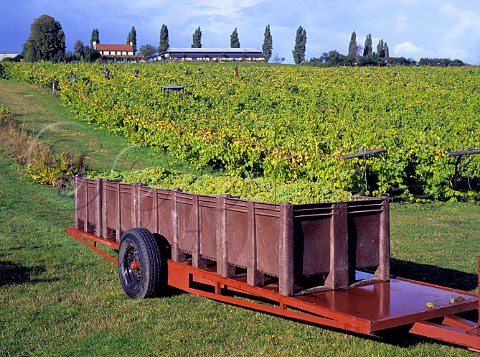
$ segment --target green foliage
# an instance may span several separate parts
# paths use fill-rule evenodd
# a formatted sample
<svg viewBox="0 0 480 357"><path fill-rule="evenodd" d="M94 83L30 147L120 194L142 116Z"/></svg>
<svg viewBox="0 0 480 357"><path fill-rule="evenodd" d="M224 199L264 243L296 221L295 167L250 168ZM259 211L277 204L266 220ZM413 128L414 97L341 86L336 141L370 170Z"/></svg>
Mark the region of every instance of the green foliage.
<svg viewBox="0 0 480 357"><path fill-rule="evenodd" d="M373 46L371 33L366 36L364 47L363 55L364 57L371 56L373 53Z"/></svg>
<svg viewBox="0 0 480 357"><path fill-rule="evenodd" d="M380 60L381 59L388 59L389 57L389 49L387 43L382 40L384 39L380 39L378 44L377 45L377 54Z"/></svg>
<svg viewBox="0 0 480 357"><path fill-rule="evenodd" d="M142 74L141 81L132 81L133 67L128 65L111 65L111 80L104 80L100 65L95 64L79 68L68 65L6 63L4 71L7 76L51 87L52 80L58 78L61 98L66 106L86 120L98 123L112 132L122 133L131 141L165 150L178 158L202 167L207 166L233 176L248 178L264 177L279 184L305 180L313 181L331 191L340 190L375 195L400 194L404 199L415 200L424 197L446 200L476 200L480 183L480 163L477 156L461 158L458 184L454 188L455 159L446 155L463 145L467 149L478 148L478 104L480 100L480 73L471 68L395 67L328 68L245 65L240 70L241 78L232 77L232 64L163 64L136 65ZM343 160L341 156L358 151L360 144L367 150L384 146L388 151L376 158ZM184 93L166 93L160 86L172 83L183 84L186 89ZM69 73L76 71L77 81L72 84Z"/></svg>
<svg viewBox="0 0 480 357"><path fill-rule="evenodd" d="M270 25L267 25L265 29L264 37L264 41L262 47L262 53L265 59L265 62L269 62L270 59L272 55L273 46L273 42L271 33L270 29Z"/></svg>
<svg viewBox="0 0 480 357"><path fill-rule="evenodd" d="M85 48L84 44L83 43L80 39L78 39L75 44L74 47L74 51L78 53L83 53L83 52Z"/></svg>
<svg viewBox="0 0 480 357"><path fill-rule="evenodd" d="M122 171L111 170L107 173L90 173L88 178L100 178L114 180L119 180L125 183L140 183L156 187L171 189L179 188L183 191L199 194L216 196L222 194L241 197L243 199L267 202L278 202L303 203L350 200L354 197L349 193L340 189L331 189L320 183L306 180L298 180L281 184L267 178L242 178L238 176L222 176L183 174L174 170L168 170L161 167L153 167L140 170Z"/></svg>
<svg viewBox="0 0 480 357"><path fill-rule="evenodd" d="M169 43L169 38L168 29L166 25L164 23L161 28L160 35L160 41L158 49L158 53L163 53L161 52L167 51L170 46Z"/></svg>
<svg viewBox="0 0 480 357"><path fill-rule="evenodd" d="M7 150L18 163L25 167L27 175L35 182L45 185L56 186L60 185L65 186L69 185L74 175L82 174L86 168L84 155L80 155L76 160L71 153L62 152L59 154L54 153L50 146L31 138L14 119L14 117L9 107L0 105L0 148Z"/></svg>
<svg viewBox="0 0 480 357"><path fill-rule="evenodd" d="M157 52L155 47L153 45L147 44L146 45L142 45L140 48L140 53L144 56L145 60L148 60L153 58Z"/></svg>
<svg viewBox="0 0 480 357"><path fill-rule="evenodd" d="M83 53L83 57L84 61L90 63L96 61L99 57L100 59L101 55L100 52L94 49L87 46L84 51Z"/></svg>
<svg viewBox="0 0 480 357"><path fill-rule="evenodd" d="M230 47L233 48L240 48L240 43L237 28L235 28L230 37Z"/></svg>
<svg viewBox="0 0 480 357"><path fill-rule="evenodd" d="M202 46L201 40L202 34L200 27L198 27L195 31L193 35L192 43L191 47L194 48L201 48Z"/></svg>
<svg viewBox="0 0 480 357"><path fill-rule="evenodd" d="M305 61L306 43L307 40L306 31L302 26L298 26L300 27L297 29L294 49L292 52L295 64L301 64Z"/></svg>
<svg viewBox="0 0 480 357"><path fill-rule="evenodd" d="M355 60L358 55L358 47L356 37L356 33L355 31L351 34L351 38L349 43L348 52L348 57L349 57L353 60Z"/></svg>
<svg viewBox="0 0 480 357"><path fill-rule="evenodd" d="M85 47L82 41L80 40L81 39L77 40L74 46L74 53L75 59L80 60L84 58L85 48Z"/></svg>
<svg viewBox="0 0 480 357"><path fill-rule="evenodd" d="M133 52L136 53L137 51L137 38L136 31L134 26L132 26L132 28L127 37L126 43L129 44L131 44L133 48Z"/></svg>
<svg viewBox="0 0 480 357"><path fill-rule="evenodd" d="M95 48L94 43L98 44L100 43L99 30L95 28L92 31L90 42L90 48Z"/></svg>
<svg viewBox="0 0 480 357"><path fill-rule="evenodd" d="M342 66L351 65L355 63L355 58L347 57L336 51L330 51L329 53L325 53L319 58L314 58L316 57L310 59L309 64L315 66L329 67Z"/></svg>
<svg viewBox="0 0 480 357"><path fill-rule="evenodd" d="M465 65L460 59L451 60L447 58L421 58L418 64L420 66L426 66L447 67L460 67Z"/></svg>
<svg viewBox="0 0 480 357"><path fill-rule="evenodd" d="M35 153L29 159L26 166L26 172L34 182L45 185L54 186L60 189L69 186L72 182L73 176L84 173L85 167L84 156L82 155L76 159L69 153L62 152L58 156L50 149L45 148L47 147L37 148Z"/></svg>
<svg viewBox="0 0 480 357"><path fill-rule="evenodd" d="M27 62L47 61L58 62L64 59L66 45L65 42L65 35L62 29L61 24L52 17L48 15L42 15L32 23L29 36L27 40L23 45L24 56Z"/></svg>
<svg viewBox="0 0 480 357"><path fill-rule="evenodd" d="M380 58L384 58L386 57L385 44L383 40L384 39L380 39L378 44L377 45L377 54L379 57Z"/></svg>

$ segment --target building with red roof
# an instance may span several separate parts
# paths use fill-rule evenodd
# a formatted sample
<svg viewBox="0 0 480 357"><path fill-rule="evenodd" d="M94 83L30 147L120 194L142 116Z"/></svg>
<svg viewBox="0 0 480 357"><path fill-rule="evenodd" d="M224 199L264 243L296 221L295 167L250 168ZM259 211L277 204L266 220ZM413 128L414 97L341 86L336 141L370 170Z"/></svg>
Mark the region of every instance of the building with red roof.
<svg viewBox="0 0 480 357"><path fill-rule="evenodd" d="M101 56L101 60L105 62L135 62L143 60L143 55L136 55L133 49L132 44L98 44L94 42L93 47L99 52Z"/></svg>

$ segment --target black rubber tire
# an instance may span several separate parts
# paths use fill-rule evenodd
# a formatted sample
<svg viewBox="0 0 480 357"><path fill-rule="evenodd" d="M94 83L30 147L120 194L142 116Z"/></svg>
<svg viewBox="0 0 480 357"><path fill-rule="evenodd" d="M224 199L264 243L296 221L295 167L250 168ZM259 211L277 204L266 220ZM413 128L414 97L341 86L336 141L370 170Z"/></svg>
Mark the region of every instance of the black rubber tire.
<svg viewBox="0 0 480 357"><path fill-rule="evenodd" d="M133 228L124 233L121 239L118 255L118 271L121 284L126 294L131 298L141 299L151 297L158 295L161 291L166 289L167 281L167 275L166 266L157 242L152 234L149 230L142 228ZM138 260L140 263L140 269L133 269L131 263Z"/></svg>

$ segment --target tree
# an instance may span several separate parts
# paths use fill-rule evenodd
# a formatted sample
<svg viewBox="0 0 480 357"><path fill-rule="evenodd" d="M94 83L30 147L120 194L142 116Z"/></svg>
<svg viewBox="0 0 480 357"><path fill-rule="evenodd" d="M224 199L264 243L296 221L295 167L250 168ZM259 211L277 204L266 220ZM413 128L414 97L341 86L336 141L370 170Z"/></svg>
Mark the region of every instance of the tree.
<svg viewBox="0 0 480 357"><path fill-rule="evenodd" d="M64 58L65 62L69 63L77 59L75 55L71 51L67 51L64 56ZM4 60L5 62L5 59Z"/></svg>
<svg viewBox="0 0 480 357"><path fill-rule="evenodd" d="M351 38L349 44L348 53L348 57L353 60L356 59L356 58L358 54L358 47L356 39L356 33L355 31L351 34Z"/></svg>
<svg viewBox="0 0 480 357"><path fill-rule="evenodd" d="M380 59L381 58L385 58L385 50L384 43L383 39L380 39L378 44L377 45L377 53Z"/></svg>
<svg viewBox="0 0 480 357"><path fill-rule="evenodd" d="M24 56L27 62L34 62L42 60L55 62L62 61L64 58L66 46L65 41L65 35L62 29L61 24L52 17L48 15L42 15L31 24L30 36L23 45Z"/></svg>
<svg viewBox="0 0 480 357"><path fill-rule="evenodd" d="M78 52L79 53L84 51L85 47L83 43L80 39L78 39L75 44L74 47L74 52Z"/></svg>
<svg viewBox="0 0 480 357"><path fill-rule="evenodd" d="M372 53L360 58L360 62L359 65L362 66L372 66L383 65L384 63L385 62L381 61L380 60L377 53Z"/></svg>
<svg viewBox="0 0 480 357"><path fill-rule="evenodd" d="M163 24L160 32L160 41L159 45L158 52L159 53L166 51L167 51L170 46L169 43L169 37L167 25Z"/></svg>
<svg viewBox="0 0 480 357"><path fill-rule="evenodd" d="M100 52L93 48L91 48L88 46L86 46L84 50L84 56L83 60L86 62L93 62L100 58L101 56Z"/></svg>
<svg viewBox="0 0 480 357"><path fill-rule="evenodd" d="M270 59L272 55L273 44L272 37L270 30L270 25L267 25L265 29L264 38L264 42L262 46L262 53L265 59L265 62L269 62Z"/></svg>
<svg viewBox="0 0 480 357"><path fill-rule="evenodd" d="M371 34L368 34L366 37L363 54L364 58L365 57L369 55L372 55L373 51L372 39Z"/></svg>
<svg viewBox="0 0 480 357"><path fill-rule="evenodd" d="M74 57L76 57L76 59L80 60L84 54L85 47L83 43L80 39L78 39L75 44L74 47Z"/></svg>
<svg viewBox="0 0 480 357"><path fill-rule="evenodd" d="M230 37L230 47L233 48L240 48L240 43L238 35L237 28L235 28Z"/></svg>
<svg viewBox="0 0 480 357"><path fill-rule="evenodd" d="M418 63L419 66L436 66L440 67L455 66L463 66L465 65L461 60L457 59L453 60L453 61L447 58L421 58L419 62Z"/></svg>
<svg viewBox="0 0 480 357"><path fill-rule="evenodd" d="M132 28L127 37L127 44L131 44L133 48L133 52L136 53L137 51L137 42L136 31L134 26L132 26Z"/></svg>
<svg viewBox="0 0 480 357"><path fill-rule="evenodd" d="M340 66L347 64L348 56L341 54L337 51L333 50L328 53L324 53L320 58L311 58L309 62L310 65L317 66L327 67Z"/></svg>
<svg viewBox="0 0 480 357"><path fill-rule="evenodd" d="M91 48L95 48L94 43L95 41L95 44L99 44L100 42L99 34L99 30L95 28L92 31L90 42L90 46Z"/></svg>
<svg viewBox="0 0 480 357"><path fill-rule="evenodd" d="M389 50L388 46L386 42L384 42L384 52L385 56L383 57L388 58L389 58Z"/></svg>
<svg viewBox="0 0 480 357"><path fill-rule="evenodd" d="M295 64L301 64L305 61L306 43L307 40L306 31L302 26L299 26L296 33L296 37L294 50L292 52Z"/></svg>
<svg viewBox="0 0 480 357"><path fill-rule="evenodd" d="M147 44L146 45L142 45L140 48L140 52L144 57L147 61L152 58L153 58L156 53L157 52L155 47L153 45Z"/></svg>
<svg viewBox="0 0 480 357"><path fill-rule="evenodd" d="M201 48L202 46L201 41L202 33L200 27L198 27L195 31L193 35L193 39L191 47L194 48Z"/></svg>
<svg viewBox="0 0 480 357"><path fill-rule="evenodd" d="M407 59L403 57L396 57L398 58L392 57L390 57L386 59L386 61L388 65L397 66L416 66L417 64L418 63L414 60L410 58L411 59Z"/></svg>

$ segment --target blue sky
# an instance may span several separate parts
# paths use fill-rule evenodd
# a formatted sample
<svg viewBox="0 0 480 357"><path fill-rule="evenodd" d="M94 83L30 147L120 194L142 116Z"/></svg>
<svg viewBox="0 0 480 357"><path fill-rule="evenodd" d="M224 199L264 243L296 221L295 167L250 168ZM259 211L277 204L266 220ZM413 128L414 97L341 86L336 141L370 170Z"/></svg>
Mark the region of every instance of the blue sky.
<svg viewBox="0 0 480 357"><path fill-rule="evenodd" d="M89 45L92 28L99 28L101 43L125 43L131 27L135 26L137 34L137 45L148 44L158 46L161 26L166 23L169 30L171 47L190 47L195 27L201 26L203 47L230 47L230 33L237 27L241 46L261 49L265 26L270 23L273 40L273 54L285 58L287 63L291 63L296 30L301 25L307 31L307 43L306 58L318 57L331 50L336 50L344 54L348 53L348 43L352 32L356 31L358 44L363 45L366 35L371 33L375 49L379 38L388 43L391 56L401 56L418 60L422 57L457 58L472 64L480 64L480 0L364 0L304 0L299 2L280 0L97 0L0 0L0 52L21 51L22 45L28 37L31 23L42 14L48 14L61 23L67 39L67 50L71 50L78 39Z"/></svg>

